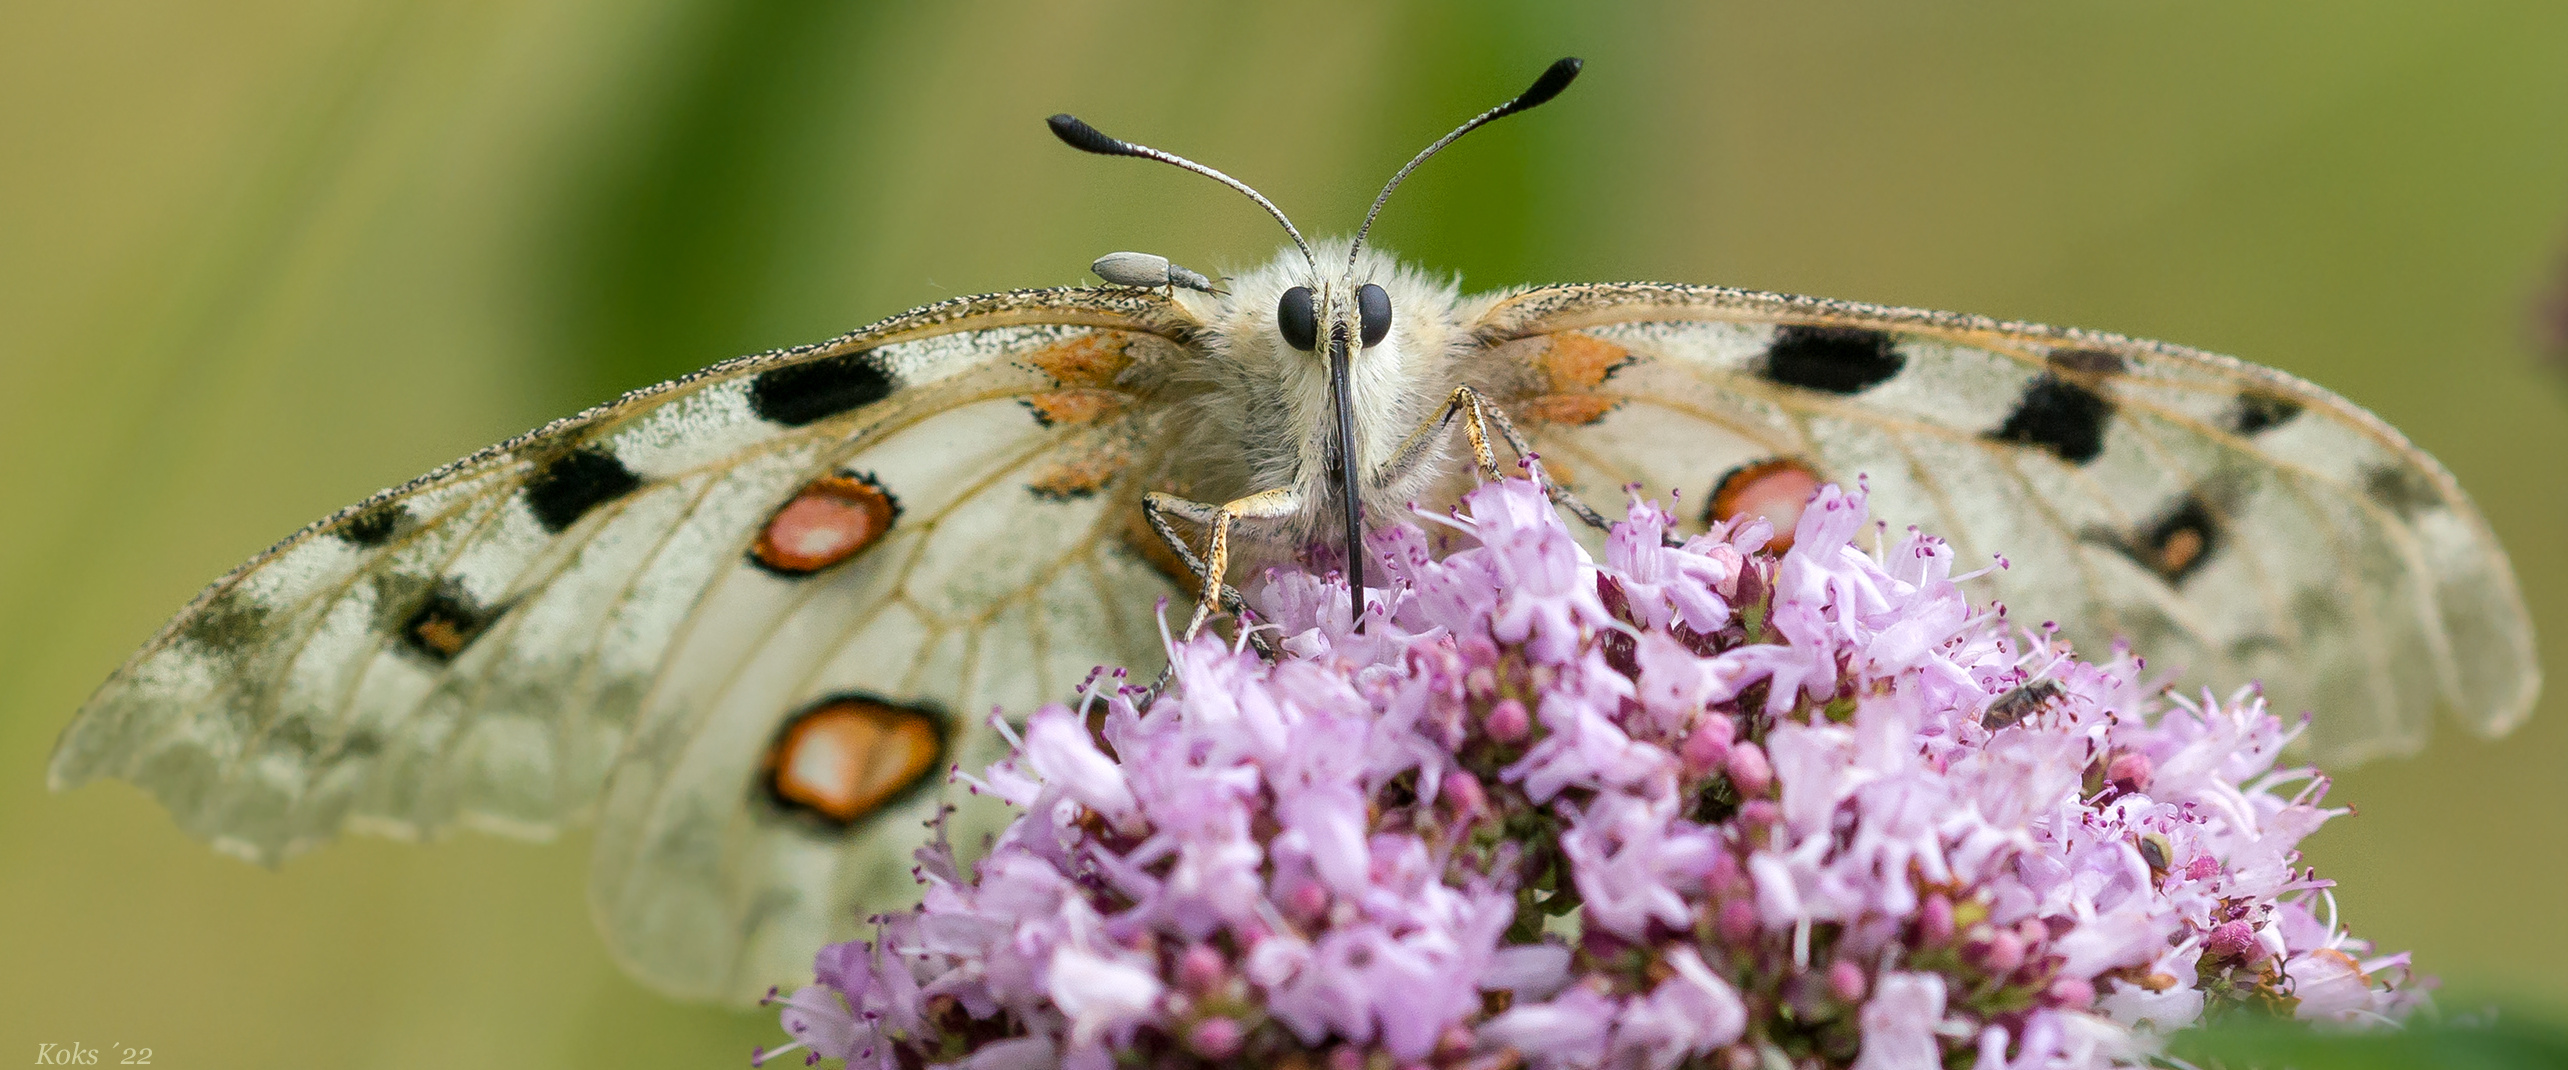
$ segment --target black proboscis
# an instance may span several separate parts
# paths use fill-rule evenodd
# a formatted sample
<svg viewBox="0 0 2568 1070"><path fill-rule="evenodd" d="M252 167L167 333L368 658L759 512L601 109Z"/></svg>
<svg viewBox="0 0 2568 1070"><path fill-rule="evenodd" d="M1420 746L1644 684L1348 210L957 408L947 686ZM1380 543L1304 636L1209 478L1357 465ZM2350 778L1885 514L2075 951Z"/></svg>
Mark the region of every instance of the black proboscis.
<svg viewBox="0 0 2568 1070"><path fill-rule="evenodd" d="M1345 544L1353 626L1360 633L1365 623L1365 567L1362 546L1360 471L1354 438L1348 340L1342 321L1331 329L1330 371L1336 411L1340 494L1345 530Z"/></svg>

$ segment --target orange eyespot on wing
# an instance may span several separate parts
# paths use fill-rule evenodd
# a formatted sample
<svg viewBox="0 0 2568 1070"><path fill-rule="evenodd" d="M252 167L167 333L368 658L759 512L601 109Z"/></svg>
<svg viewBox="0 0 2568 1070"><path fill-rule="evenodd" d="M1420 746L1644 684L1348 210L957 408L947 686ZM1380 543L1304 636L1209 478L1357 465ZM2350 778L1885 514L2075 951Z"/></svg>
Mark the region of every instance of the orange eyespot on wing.
<svg viewBox="0 0 2568 1070"><path fill-rule="evenodd" d="M1633 359L1629 350L1582 333L1571 331L1551 335L1548 347L1539 360L1554 393L1573 393L1593 389Z"/></svg>
<svg viewBox="0 0 2568 1070"><path fill-rule="evenodd" d="M945 746L937 718L925 712L861 697L827 699L787 722L761 764L760 782L771 799L786 810L809 814L832 826L850 826L922 781L938 764Z"/></svg>
<svg viewBox="0 0 2568 1070"><path fill-rule="evenodd" d="M1552 423L1582 426L1596 423L1621 404L1621 399L1609 396L1589 394L1550 394L1527 399L1516 407L1516 414L1531 423Z"/></svg>
<svg viewBox="0 0 2568 1070"><path fill-rule="evenodd" d="M839 475L813 481L780 508L763 527L752 550L752 559L769 570L789 575L806 575L847 560L878 541L891 529L899 514L899 504L884 487L866 475Z"/></svg>
<svg viewBox="0 0 2568 1070"><path fill-rule="evenodd" d="M1804 463L1787 457L1746 464L1726 474L1714 488L1704 518L1707 525L1745 515L1763 516L1774 526L1774 534L1767 547L1771 552L1780 553L1791 546L1800 515L1821 484L1820 476Z"/></svg>
<svg viewBox="0 0 2568 1070"><path fill-rule="evenodd" d="M1128 349L1134 337L1123 331L1096 331L1043 349L1026 356L1024 360L1054 377L1066 386L1111 387L1133 359Z"/></svg>
<svg viewBox="0 0 2568 1070"><path fill-rule="evenodd" d="M1624 347L1573 331L1554 334L1543 340L1545 348L1531 360L1541 373L1536 393L1513 402L1509 413L1531 423L1548 423L1582 426L1596 423L1621 404L1622 398L1596 392L1615 372L1634 362L1633 354Z"/></svg>
<svg viewBox="0 0 2568 1070"><path fill-rule="evenodd" d="M2216 507L2201 494L2187 494L2159 516L2128 537L2107 541L2172 585L2181 583L2219 548L2222 532Z"/></svg>
<svg viewBox="0 0 2568 1070"><path fill-rule="evenodd" d="M478 606L458 587L450 585L436 589L405 623L403 635L412 650L438 663L448 662L461 654L483 631L497 614L486 608Z"/></svg>
<svg viewBox="0 0 2568 1070"><path fill-rule="evenodd" d="M1120 412L1124 408L1125 395L1116 392L1092 389L1073 389L1036 394L1024 399L1024 403L1041 425L1046 427L1095 423L1100 419Z"/></svg>

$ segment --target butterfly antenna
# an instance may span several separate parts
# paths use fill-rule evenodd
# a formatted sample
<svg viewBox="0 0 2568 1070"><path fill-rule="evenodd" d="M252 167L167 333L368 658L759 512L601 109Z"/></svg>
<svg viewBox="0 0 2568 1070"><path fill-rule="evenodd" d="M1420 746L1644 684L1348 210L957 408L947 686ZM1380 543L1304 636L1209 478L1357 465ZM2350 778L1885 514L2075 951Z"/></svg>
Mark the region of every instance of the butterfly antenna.
<svg viewBox="0 0 2568 1070"><path fill-rule="evenodd" d="M1268 212L1279 222L1300 250L1316 276L1316 258L1311 247L1289 218L1274 204L1252 187L1219 171L1167 152L1107 136L1079 119L1066 113L1051 116L1046 122L1056 137L1074 149L1098 155L1135 157L1163 162L1210 178L1242 193Z"/></svg>
<svg viewBox="0 0 2568 1070"><path fill-rule="evenodd" d="M1527 90L1510 100L1476 116L1425 148L1395 173L1371 205L1349 249L1346 292L1353 293L1353 275L1369 231L1393 192L1424 162L1466 134L1496 120L1536 107L1554 98L1572 82L1584 64L1578 57L1565 57L1552 63ZM1364 563L1362 553L1359 487L1356 470L1351 407L1351 387L1343 325L1339 326L1331 348L1331 377L1337 411L1342 482L1341 499L1344 511L1350 586L1355 631L1364 631ZM1055 132L1062 132L1057 119Z"/></svg>
<svg viewBox="0 0 2568 1070"><path fill-rule="evenodd" d="M1504 117L1528 110L1551 100L1566 88L1582 69L1583 61L1576 57L1564 57L1551 64L1528 89L1516 97L1471 119L1427 147L1396 172L1374 201L1363 222L1350 249L1348 269L1351 275L1370 228L1391 195L1417 167L1456 140L1480 127ZM1055 117L1055 129L1059 132L1059 120L1067 117Z"/></svg>

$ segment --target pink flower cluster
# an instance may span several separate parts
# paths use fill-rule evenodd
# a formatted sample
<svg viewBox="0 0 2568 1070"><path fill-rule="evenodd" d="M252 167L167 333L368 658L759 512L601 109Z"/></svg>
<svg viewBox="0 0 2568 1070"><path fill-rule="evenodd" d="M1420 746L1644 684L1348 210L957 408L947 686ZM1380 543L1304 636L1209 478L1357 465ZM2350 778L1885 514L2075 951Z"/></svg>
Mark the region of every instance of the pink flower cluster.
<svg viewBox="0 0 2568 1070"><path fill-rule="evenodd" d="M1665 511L1637 500L1593 562L1530 480L1483 485L1455 518L1378 530L1369 541L1392 577L1357 632L1334 577L1272 573L1254 600L1282 655L1272 661L1209 637L1172 646L1174 685L1145 706L1134 690L1035 712L1010 758L972 782L1023 810L967 877L942 837L922 851L923 904L880 920L876 939L823 948L815 982L780 1001L793 1048L871 1070L1251 1066L1329 1070L1702 1067L2011 1068L2131 1065L2164 1033L2226 1012L2363 1022L2395 1020L2424 999L2403 955L2376 958L2335 924L2327 883L2297 866L2296 842L2328 818L2322 776L2274 765L2291 732L2248 690L2225 701L2153 695L2132 657L2095 665L1965 599L1948 545L1915 532L1866 554L1863 498L1828 486L1807 506L1785 553L1768 553L1769 525L1753 518L1674 545Z"/></svg>

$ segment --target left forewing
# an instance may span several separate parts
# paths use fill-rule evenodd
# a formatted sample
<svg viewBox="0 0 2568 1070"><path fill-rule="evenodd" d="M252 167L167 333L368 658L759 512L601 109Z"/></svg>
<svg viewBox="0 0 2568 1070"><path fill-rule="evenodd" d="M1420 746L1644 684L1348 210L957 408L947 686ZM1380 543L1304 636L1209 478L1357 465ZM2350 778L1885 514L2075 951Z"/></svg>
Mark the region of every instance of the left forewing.
<svg viewBox="0 0 2568 1070"><path fill-rule="evenodd" d="M313 524L209 587L99 689L60 738L48 773L57 790L103 775L131 780L159 798L186 830L230 852L269 864L354 826L412 836L459 822L539 836L592 807L642 706L710 586L738 565L780 509L875 443L921 423L952 426L952 412L1005 409L1012 448L1086 457L1109 445L1124 369L1177 352L1188 322L1161 298L1127 291L1021 291L930 306L818 346L742 358L625 397L473 455ZM1047 474L1036 465L1027 478L1103 482L1105 473Z"/></svg>

